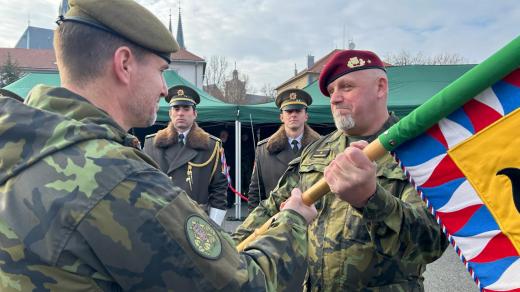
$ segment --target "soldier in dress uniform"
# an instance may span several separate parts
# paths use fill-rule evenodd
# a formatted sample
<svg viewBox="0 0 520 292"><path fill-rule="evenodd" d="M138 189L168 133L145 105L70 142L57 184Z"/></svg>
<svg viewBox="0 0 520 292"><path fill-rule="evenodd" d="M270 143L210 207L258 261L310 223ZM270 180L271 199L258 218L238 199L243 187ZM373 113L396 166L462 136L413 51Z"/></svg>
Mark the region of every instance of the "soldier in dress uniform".
<svg viewBox="0 0 520 292"><path fill-rule="evenodd" d="M287 168L290 161L300 156L302 149L309 144L320 138L319 134L306 124L308 117L307 108L312 104L312 98L308 93L300 89L289 89L280 93L277 97L275 102L280 111L280 119L283 123L276 133L265 139L258 142L255 157L255 163L248 194L248 208L251 210L257 207L259 202L267 198L276 185L279 179Z"/></svg>
<svg viewBox="0 0 520 292"><path fill-rule="evenodd" d="M200 103L200 95L193 89L184 85L170 87L166 100L170 106L169 114L171 121L166 128L146 137L144 148L144 152L152 157L159 165L161 170L171 178L175 185L184 189L210 216L215 222L221 225L225 216L227 204L227 180L222 171L221 157L223 153L222 143L220 139L207 133L195 123L197 115L196 105Z"/></svg>

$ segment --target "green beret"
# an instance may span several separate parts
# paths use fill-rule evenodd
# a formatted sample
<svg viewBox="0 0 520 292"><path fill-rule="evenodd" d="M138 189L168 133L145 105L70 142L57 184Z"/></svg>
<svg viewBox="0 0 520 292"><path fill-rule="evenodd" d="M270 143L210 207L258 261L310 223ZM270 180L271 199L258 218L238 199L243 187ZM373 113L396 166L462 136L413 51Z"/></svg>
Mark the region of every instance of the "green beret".
<svg viewBox="0 0 520 292"><path fill-rule="evenodd" d="M170 54L179 50L179 46L171 34L158 18L145 8L133 0L71 0L69 3L70 8L65 16L60 16L60 21L66 21L77 22L97 28L121 37L158 55L170 63Z"/></svg>
<svg viewBox="0 0 520 292"><path fill-rule="evenodd" d="M288 89L280 93L275 100L275 105L282 110L302 109L307 107L312 104L312 98L306 91L299 89Z"/></svg>

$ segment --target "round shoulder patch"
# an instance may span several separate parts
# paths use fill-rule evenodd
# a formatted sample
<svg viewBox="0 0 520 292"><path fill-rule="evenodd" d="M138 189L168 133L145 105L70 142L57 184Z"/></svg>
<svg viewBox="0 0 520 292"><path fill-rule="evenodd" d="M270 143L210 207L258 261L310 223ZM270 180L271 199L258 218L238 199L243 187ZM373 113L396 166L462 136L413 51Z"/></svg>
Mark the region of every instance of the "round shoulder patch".
<svg viewBox="0 0 520 292"><path fill-rule="evenodd" d="M198 215L191 215L186 221L185 230L188 241L195 252L201 256L208 259L216 259L220 257L222 250L222 246L220 238L217 233L213 226L204 219Z"/></svg>

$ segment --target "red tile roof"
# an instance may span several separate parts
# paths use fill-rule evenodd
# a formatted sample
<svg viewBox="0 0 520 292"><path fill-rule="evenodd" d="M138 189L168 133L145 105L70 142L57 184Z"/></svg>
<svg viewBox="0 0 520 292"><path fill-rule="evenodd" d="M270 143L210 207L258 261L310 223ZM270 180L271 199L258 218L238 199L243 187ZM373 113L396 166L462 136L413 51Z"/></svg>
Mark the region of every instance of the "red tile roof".
<svg viewBox="0 0 520 292"><path fill-rule="evenodd" d="M17 66L24 70L58 70L56 63L56 57L53 49L35 49L13 48L0 48L0 66L6 63L8 53L14 62L16 62ZM204 62L204 59L203 59L184 49L180 49L179 51L171 55L172 60L185 61L191 61Z"/></svg>
<svg viewBox="0 0 520 292"><path fill-rule="evenodd" d="M180 50L176 52L171 54L171 57L172 61L193 61L204 62L205 60L186 50L181 48Z"/></svg>
<svg viewBox="0 0 520 292"><path fill-rule="evenodd" d="M5 64L9 55L19 68L26 70L58 70L56 63L56 58L53 50L45 49L34 49L12 48L0 48L0 65Z"/></svg>
<svg viewBox="0 0 520 292"><path fill-rule="evenodd" d="M312 67L306 70L308 72L315 73L321 73L321 71L329 59L331 57L337 52L342 50L336 49L320 59L316 62L314 64ZM304 73L305 71L305 70L303 71Z"/></svg>

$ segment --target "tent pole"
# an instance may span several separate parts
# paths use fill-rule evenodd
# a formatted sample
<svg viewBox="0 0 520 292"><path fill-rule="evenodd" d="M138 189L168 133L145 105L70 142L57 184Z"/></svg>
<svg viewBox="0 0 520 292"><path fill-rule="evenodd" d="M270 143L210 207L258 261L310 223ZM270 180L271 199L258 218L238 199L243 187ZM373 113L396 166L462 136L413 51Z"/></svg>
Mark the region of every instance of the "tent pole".
<svg viewBox="0 0 520 292"><path fill-rule="evenodd" d="M237 119L235 122L235 189L239 192L241 192L241 122L239 121L237 115ZM235 196L235 217L237 220L241 220L241 199L239 196Z"/></svg>

